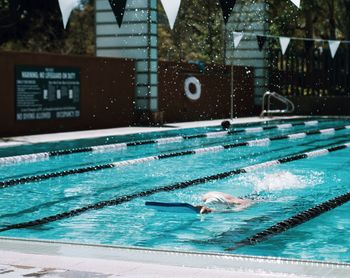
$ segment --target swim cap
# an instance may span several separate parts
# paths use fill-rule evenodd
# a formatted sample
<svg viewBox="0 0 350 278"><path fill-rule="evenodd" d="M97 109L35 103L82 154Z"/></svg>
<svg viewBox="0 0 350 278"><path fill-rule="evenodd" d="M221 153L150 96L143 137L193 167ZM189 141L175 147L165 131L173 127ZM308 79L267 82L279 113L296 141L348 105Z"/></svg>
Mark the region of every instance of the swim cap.
<svg viewBox="0 0 350 278"><path fill-rule="evenodd" d="M208 197L205 201L206 204L228 204L227 200L222 196L220 195L215 195Z"/></svg>
<svg viewBox="0 0 350 278"><path fill-rule="evenodd" d="M229 121L223 121L221 124L221 125L224 130L228 130L229 129L231 124L230 123Z"/></svg>

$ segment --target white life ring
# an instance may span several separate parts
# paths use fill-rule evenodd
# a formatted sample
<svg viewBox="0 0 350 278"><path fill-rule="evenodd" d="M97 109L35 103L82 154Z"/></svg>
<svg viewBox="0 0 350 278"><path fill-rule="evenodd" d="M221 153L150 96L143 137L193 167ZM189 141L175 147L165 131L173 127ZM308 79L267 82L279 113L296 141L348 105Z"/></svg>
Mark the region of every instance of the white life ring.
<svg viewBox="0 0 350 278"><path fill-rule="evenodd" d="M200 98L201 94L201 84L199 80L195 77L192 76L185 79L184 85L185 95L191 100L197 100ZM190 88L190 84L192 84L194 85L196 89L194 93L191 92L189 86Z"/></svg>

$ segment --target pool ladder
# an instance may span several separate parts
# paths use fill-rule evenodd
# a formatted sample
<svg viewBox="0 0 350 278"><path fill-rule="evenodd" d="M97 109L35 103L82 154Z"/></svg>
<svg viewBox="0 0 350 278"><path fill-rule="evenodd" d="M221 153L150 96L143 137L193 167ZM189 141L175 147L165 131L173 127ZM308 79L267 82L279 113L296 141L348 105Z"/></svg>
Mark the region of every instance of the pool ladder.
<svg viewBox="0 0 350 278"><path fill-rule="evenodd" d="M264 117L266 115L268 116L274 114L286 114L291 113L293 112L295 108L294 103L285 97L275 92L272 92L268 91L263 95L262 106L262 111L260 115L260 117ZM271 110L270 108L271 102L271 98L274 98L278 100L286 105L286 109L279 109ZM267 109L265 109L266 100L267 98Z"/></svg>

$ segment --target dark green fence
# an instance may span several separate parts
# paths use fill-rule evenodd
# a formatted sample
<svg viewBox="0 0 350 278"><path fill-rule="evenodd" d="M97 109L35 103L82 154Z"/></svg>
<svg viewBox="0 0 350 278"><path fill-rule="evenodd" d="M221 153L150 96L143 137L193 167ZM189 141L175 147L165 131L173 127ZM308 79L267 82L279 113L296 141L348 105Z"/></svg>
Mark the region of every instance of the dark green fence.
<svg viewBox="0 0 350 278"><path fill-rule="evenodd" d="M283 56L280 49L271 49L269 55L269 89L287 96L318 96L322 97L333 96L350 96L349 61L346 49L340 47L334 59L332 57L328 48L318 48L308 53L305 51L289 51Z"/></svg>

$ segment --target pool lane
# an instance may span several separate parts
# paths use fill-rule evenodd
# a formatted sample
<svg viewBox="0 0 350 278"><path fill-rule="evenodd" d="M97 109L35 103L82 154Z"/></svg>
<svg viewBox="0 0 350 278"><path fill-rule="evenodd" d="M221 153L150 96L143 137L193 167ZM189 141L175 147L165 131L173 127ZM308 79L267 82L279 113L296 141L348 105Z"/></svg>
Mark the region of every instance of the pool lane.
<svg viewBox="0 0 350 278"><path fill-rule="evenodd" d="M229 144L234 144L246 140L259 139L264 138L267 136L273 136L284 135L293 132L297 133L305 131L305 126L298 126L292 129L268 130L264 132L256 133L248 133L239 136L241 137L230 136L223 138L206 138L191 140L191 142L185 142L172 144L148 146L140 145L136 148L122 149L118 151L107 152L81 153L60 157L53 158L46 161L47 157L43 157L44 161L28 162L23 162L19 164L4 165L0 166L0 180L13 178L21 176L36 175L45 172L57 172L70 170L73 168L87 167L93 165L107 164L124 160L141 158L139 157L152 156L162 154L185 151L191 148L206 147L214 146L220 143ZM310 130L325 129L335 127L338 122L323 122ZM347 122L342 122L344 127Z"/></svg>
<svg viewBox="0 0 350 278"><path fill-rule="evenodd" d="M263 230L256 234L236 243L231 247L225 249L225 251L233 251L244 246L251 245L255 245L266 240L270 239L274 236L282 233L297 226L305 223L315 218L340 206L341 206L350 201L350 192L346 192L322 203L314 206L298 213L267 228L268 229Z"/></svg>
<svg viewBox="0 0 350 278"><path fill-rule="evenodd" d="M223 130L199 134L177 136L173 137L162 137L155 139L141 141L137 141L100 145L96 145L89 147L83 147L37 153L33 153L22 155L18 155L10 157L0 157L0 164L6 164L28 162L47 159L54 157L68 155L78 153L101 152L105 152L123 150L127 149L129 147L133 147L143 145L149 145L154 144L163 145L175 143L179 143L186 140L201 138L216 138L228 136L241 133L253 133L262 132L266 130L279 129L289 129L296 126L315 126L319 125L319 121L312 121L293 123L289 123L266 126L252 127L243 129Z"/></svg>
<svg viewBox="0 0 350 278"><path fill-rule="evenodd" d="M151 162L157 160L167 159L182 156L193 155L205 153L216 152L242 147L266 145L274 141L280 140L291 139L293 140L303 138L310 135L327 134L333 135L336 131L349 130L350 126L342 126L340 127L309 131L301 133L294 133L269 137L261 139L257 139L230 144L211 146L213 147L203 147L198 149L162 154L155 156L144 157L105 164L94 165L82 168L83 167L55 172L45 173L45 174L14 178L2 181L0 181L0 188L4 188L22 184L45 180L60 177L85 173L94 171L98 171L111 168L120 167L136 164Z"/></svg>
<svg viewBox="0 0 350 278"><path fill-rule="evenodd" d="M8 147L0 147L0 157L19 155L51 151L55 151L80 148L86 148L97 145L115 144L136 141L144 141L153 140L159 138L178 136L190 136L194 134L201 134L211 132L222 131L222 127L219 125L216 126L187 128L177 128L161 131L138 133L134 133L126 135L120 135L89 138L90 139L79 139L67 141L60 141L58 137L58 142L42 143L27 144ZM297 123L301 122L314 121L316 120L320 122L335 121L331 118L327 119L319 118L316 119L308 117L305 118L283 119L255 122L246 124L243 123L239 124L234 124L230 127L233 129L243 129L249 127L265 126L267 127L273 125L289 123Z"/></svg>
<svg viewBox="0 0 350 278"><path fill-rule="evenodd" d="M267 161L260 163L222 173L217 174L183 182L178 183L163 187L157 187L144 191L122 196L112 199L81 207L72 210L38 219L16 224L12 224L2 228L0 231L5 231L15 229L20 229L40 225L75 216L92 210L101 209L106 207L119 205L131 201L136 198L145 197L153 195L160 192L165 192L182 189L199 184L207 183L211 181L220 180L232 176L250 172L269 167L311 157L313 157L337 151L350 147L350 143L331 147L327 149L319 149L305 153L301 153L271 161Z"/></svg>

